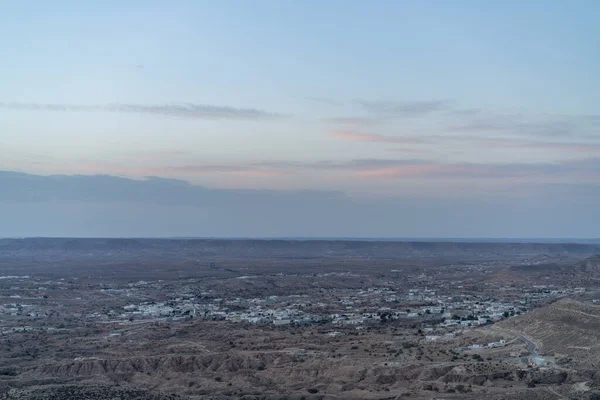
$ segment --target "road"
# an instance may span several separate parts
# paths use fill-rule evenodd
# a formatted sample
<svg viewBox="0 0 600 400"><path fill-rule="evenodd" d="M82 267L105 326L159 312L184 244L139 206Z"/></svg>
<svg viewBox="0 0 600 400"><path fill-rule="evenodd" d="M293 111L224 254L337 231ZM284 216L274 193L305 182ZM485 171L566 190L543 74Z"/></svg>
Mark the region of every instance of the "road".
<svg viewBox="0 0 600 400"><path fill-rule="evenodd" d="M529 357L532 358L539 357L539 356L536 349L537 346L535 342L530 338L520 333L512 331L513 330L503 329L495 326L491 329L498 331L502 331L502 332L514 335L523 342L525 343L530 354Z"/></svg>
<svg viewBox="0 0 600 400"><path fill-rule="evenodd" d="M532 340L527 337L523 335L518 333L512 332L514 334L525 343L527 347L530 354L530 357L533 358L538 357L538 354L536 350L536 344Z"/></svg>

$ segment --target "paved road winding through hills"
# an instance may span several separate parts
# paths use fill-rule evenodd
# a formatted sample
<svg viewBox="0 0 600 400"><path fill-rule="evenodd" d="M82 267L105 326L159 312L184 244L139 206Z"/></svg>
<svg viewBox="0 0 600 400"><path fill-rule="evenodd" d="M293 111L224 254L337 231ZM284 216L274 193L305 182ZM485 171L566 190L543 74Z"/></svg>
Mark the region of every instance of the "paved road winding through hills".
<svg viewBox="0 0 600 400"><path fill-rule="evenodd" d="M532 340L527 337L523 335L518 333L512 332L514 334L525 343L527 347L530 354L530 357L534 358L539 356L536 350L536 344Z"/></svg>
<svg viewBox="0 0 600 400"><path fill-rule="evenodd" d="M514 335L523 342L525 343L530 354L529 356L532 358L539 357L539 355L537 352L536 348L537 346L535 342L530 338L520 333L510 330L497 327L494 327L491 329Z"/></svg>

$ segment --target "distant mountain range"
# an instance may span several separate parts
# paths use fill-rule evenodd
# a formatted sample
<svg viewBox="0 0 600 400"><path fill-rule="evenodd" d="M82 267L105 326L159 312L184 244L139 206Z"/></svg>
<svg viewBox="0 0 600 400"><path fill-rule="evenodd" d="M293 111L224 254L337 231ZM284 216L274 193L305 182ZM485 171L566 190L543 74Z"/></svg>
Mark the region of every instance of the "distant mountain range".
<svg viewBox="0 0 600 400"><path fill-rule="evenodd" d="M321 257L332 258L341 257L383 259L400 259L414 257L432 257L461 256L492 258L508 256L531 257L543 255L556 255L582 258L600 254L600 244L564 243L539 243L535 242L517 243L474 242L448 241L444 242L406 241L315 240L219 239L138 239L116 238L28 238L24 239L0 239L0 257L5 256L27 257L31 255L62 256L77 257L81 256L132 257L153 255L158 258L179 257L204 257L216 255L223 256L251 258L302 258Z"/></svg>

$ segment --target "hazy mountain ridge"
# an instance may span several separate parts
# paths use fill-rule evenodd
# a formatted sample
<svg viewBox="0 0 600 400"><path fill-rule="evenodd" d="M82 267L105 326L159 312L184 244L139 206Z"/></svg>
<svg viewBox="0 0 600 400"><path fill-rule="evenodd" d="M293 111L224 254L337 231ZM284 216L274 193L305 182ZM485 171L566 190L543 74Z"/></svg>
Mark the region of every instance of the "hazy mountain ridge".
<svg viewBox="0 0 600 400"><path fill-rule="evenodd" d="M156 253L166 257L170 255L187 256L201 255L208 256L217 254L244 257L324 257L403 258L413 255L468 255L473 252L477 255L492 257L496 254L508 254L524 256L546 254L585 257L600 252L600 245L569 243L512 243L418 242L365 241L287 240L169 239L143 239L107 238L89 239L67 238L27 238L25 239L0 239L0 257L27 257L35 254L79 256L99 255L116 256L131 256ZM592 265L594 258L585 265Z"/></svg>

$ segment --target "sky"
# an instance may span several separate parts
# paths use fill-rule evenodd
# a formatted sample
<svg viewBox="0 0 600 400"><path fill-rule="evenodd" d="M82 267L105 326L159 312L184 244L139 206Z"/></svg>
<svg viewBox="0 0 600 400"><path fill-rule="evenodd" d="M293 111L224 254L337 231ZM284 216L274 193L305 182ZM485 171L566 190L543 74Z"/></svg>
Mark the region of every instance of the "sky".
<svg viewBox="0 0 600 400"><path fill-rule="evenodd" d="M600 33L598 1L428 1L176 1L25 1L0 3L0 171L0 219L0 236L208 236L477 237L600 237Z"/></svg>

